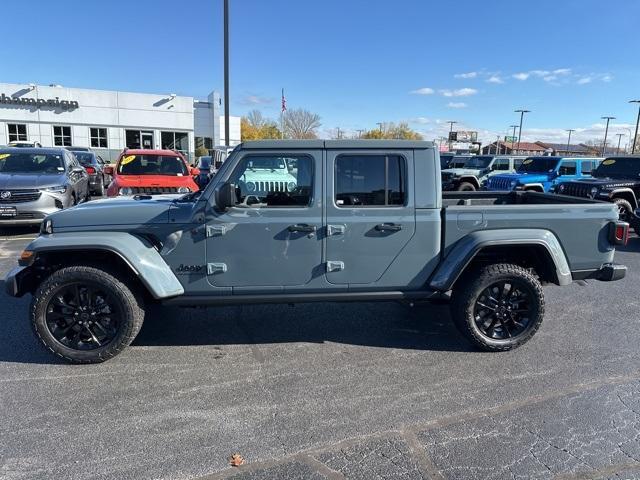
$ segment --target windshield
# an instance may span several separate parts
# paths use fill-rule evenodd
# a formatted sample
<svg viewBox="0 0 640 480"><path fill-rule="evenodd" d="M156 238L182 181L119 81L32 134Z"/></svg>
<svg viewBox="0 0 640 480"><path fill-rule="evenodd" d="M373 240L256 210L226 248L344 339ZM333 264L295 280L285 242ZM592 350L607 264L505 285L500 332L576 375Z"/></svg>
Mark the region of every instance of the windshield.
<svg viewBox="0 0 640 480"><path fill-rule="evenodd" d="M0 173L40 174L58 174L65 171L62 156L57 154L14 153L0 153Z"/></svg>
<svg viewBox="0 0 640 480"><path fill-rule="evenodd" d="M595 177L636 177L640 176L640 157L622 157L620 158L609 158L605 160L593 171L592 175Z"/></svg>
<svg viewBox="0 0 640 480"><path fill-rule="evenodd" d="M79 162L83 165L92 165L96 163L95 156L94 154L85 152L74 152L74 154Z"/></svg>
<svg viewBox="0 0 640 480"><path fill-rule="evenodd" d="M493 158L492 156L475 156L477 157L472 157L468 159L464 165L465 168L471 168L484 169L488 167L491 162Z"/></svg>
<svg viewBox="0 0 640 480"><path fill-rule="evenodd" d="M249 169L270 169L268 170L285 169L286 165L282 158L270 157L266 157L262 158L256 158L252 159L249 163Z"/></svg>
<svg viewBox="0 0 640 480"><path fill-rule="evenodd" d="M550 157L531 157L524 160L520 166L517 171L520 172L526 172L549 173L553 172L556 168L560 160L561 159Z"/></svg>
<svg viewBox="0 0 640 480"><path fill-rule="evenodd" d="M122 175L155 175L178 176L189 175L185 164L180 157L176 156L152 155L124 155L118 165L118 173Z"/></svg>

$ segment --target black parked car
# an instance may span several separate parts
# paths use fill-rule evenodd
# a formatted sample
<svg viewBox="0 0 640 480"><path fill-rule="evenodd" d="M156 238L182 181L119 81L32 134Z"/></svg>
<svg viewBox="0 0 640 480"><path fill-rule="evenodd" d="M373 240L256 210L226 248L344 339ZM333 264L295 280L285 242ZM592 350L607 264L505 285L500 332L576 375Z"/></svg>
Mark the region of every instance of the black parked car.
<svg viewBox="0 0 640 480"><path fill-rule="evenodd" d="M636 233L640 234L640 219L634 212L639 208L640 194L640 156L626 156L622 157L610 157L604 160L592 173L592 178L587 178L561 183L556 190L560 194L613 202L618 206L620 218L632 225Z"/></svg>
<svg viewBox="0 0 640 480"><path fill-rule="evenodd" d="M98 155L90 151L74 151L73 153L76 157L81 165L85 168L90 177L89 187L92 195L103 196L105 189L111 181L112 177L104 172L104 166L108 164Z"/></svg>

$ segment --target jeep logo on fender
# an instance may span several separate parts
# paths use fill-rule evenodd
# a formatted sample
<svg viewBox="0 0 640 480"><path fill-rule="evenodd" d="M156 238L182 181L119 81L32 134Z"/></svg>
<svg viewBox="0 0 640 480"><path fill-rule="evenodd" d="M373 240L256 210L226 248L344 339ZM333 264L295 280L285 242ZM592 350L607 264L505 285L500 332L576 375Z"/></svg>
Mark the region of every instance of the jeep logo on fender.
<svg viewBox="0 0 640 480"><path fill-rule="evenodd" d="M180 266L176 269L178 273L179 272L198 272L202 270L204 266L198 265L188 265L180 264Z"/></svg>

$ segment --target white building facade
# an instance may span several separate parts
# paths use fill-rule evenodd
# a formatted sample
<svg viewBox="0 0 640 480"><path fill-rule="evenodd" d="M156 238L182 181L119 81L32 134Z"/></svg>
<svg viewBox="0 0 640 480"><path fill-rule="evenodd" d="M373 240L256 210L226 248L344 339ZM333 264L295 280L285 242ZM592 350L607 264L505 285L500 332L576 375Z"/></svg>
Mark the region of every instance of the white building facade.
<svg viewBox="0 0 640 480"><path fill-rule="evenodd" d="M124 148L174 149L182 152L190 159L194 158L196 149L201 146L211 149L224 143L224 121L220 111L220 95L213 91L205 101L173 94L152 94L97 90L21 84L0 83L0 145L14 141L34 141L46 146L89 146L106 160L114 160ZM232 146L240 142L240 117L231 117L230 142Z"/></svg>

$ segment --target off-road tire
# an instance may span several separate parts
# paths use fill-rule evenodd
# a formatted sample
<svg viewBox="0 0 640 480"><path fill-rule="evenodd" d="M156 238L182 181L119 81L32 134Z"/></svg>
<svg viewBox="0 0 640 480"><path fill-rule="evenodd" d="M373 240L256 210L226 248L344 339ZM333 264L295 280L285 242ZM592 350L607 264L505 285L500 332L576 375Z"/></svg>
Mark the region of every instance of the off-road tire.
<svg viewBox="0 0 640 480"><path fill-rule="evenodd" d="M516 348L525 343L533 337L539 328L544 316L545 304L544 294L540 283L536 277L527 270L519 266L511 264L493 264L470 270L457 282L453 291L451 306L451 313L454 323L459 330L472 344L485 351L506 351ZM496 282L514 280L525 286L531 305L529 309L530 319L526 329L520 334L511 338L503 339L494 339L489 337L482 332L476 323L474 314L476 303L483 291Z"/></svg>
<svg viewBox="0 0 640 480"><path fill-rule="evenodd" d="M457 186L457 191L475 191L477 190L474 184L469 182L462 182Z"/></svg>
<svg viewBox="0 0 640 480"><path fill-rule="evenodd" d="M135 339L142 326L145 314L143 298L136 289L130 289L119 274L92 265L77 265L65 267L53 273L40 284L33 296L30 308L30 320L34 332L45 348L69 362L78 364L97 363L103 362L116 356ZM67 347L54 338L46 323L46 312L50 301L56 292L65 285L84 281L99 284L102 289L107 290L118 301L122 314L116 335L110 342L103 346L92 350L78 350Z"/></svg>
<svg viewBox="0 0 640 480"><path fill-rule="evenodd" d="M633 208L629 201L623 198L616 198L612 201L616 206L618 208L620 220L630 222L633 217ZM624 214L620 211L624 209L626 213Z"/></svg>

